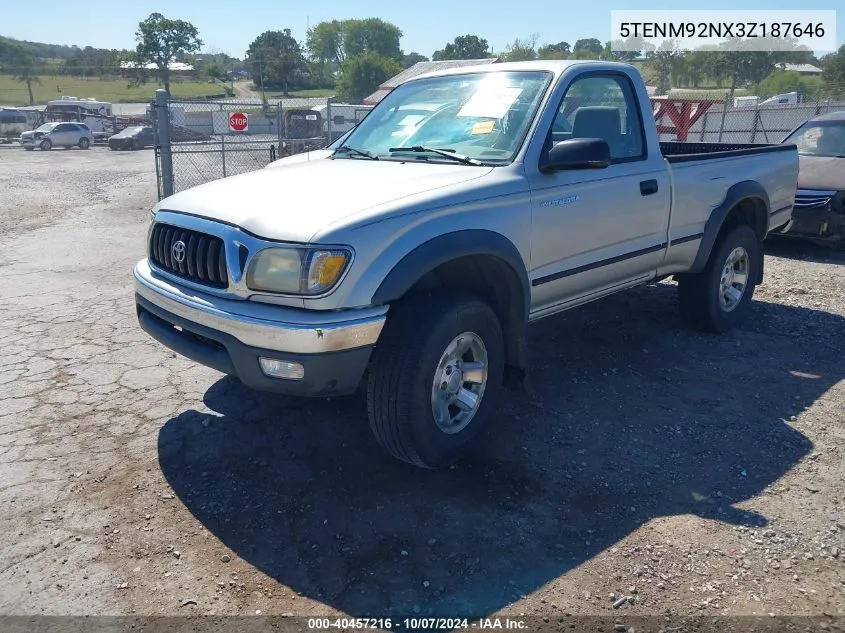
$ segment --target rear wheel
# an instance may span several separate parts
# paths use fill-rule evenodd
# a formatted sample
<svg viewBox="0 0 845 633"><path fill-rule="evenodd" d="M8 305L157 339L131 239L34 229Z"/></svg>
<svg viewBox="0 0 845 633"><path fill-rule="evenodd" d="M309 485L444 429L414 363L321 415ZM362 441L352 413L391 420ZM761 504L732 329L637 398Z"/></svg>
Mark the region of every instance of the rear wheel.
<svg viewBox="0 0 845 633"><path fill-rule="evenodd" d="M499 320L488 304L472 296L431 294L414 297L396 306L374 351L367 388L367 402L371 428L379 444L395 458L425 468L438 468L450 465L463 457L482 428L501 390L504 367L504 342Z"/></svg>
<svg viewBox="0 0 845 633"><path fill-rule="evenodd" d="M755 232L747 225L734 226L718 240L704 269L699 273L680 275L678 285L679 299L682 315L696 328L706 331L722 333L742 324L748 313L762 262L762 246Z"/></svg>
<svg viewBox="0 0 845 633"><path fill-rule="evenodd" d="M90 145L90 142L88 138L84 137L82 137L79 142L78 145L80 149L85 150L89 149Z"/></svg>
<svg viewBox="0 0 845 633"><path fill-rule="evenodd" d="M40 149L44 151L49 151L52 147L52 142L48 139L44 139L40 144Z"/></svg>
<svg viewBox="0 0 845 633"><path fill-rule="evenodd" d="M132 146L131 146L133 151L137 151L141 149L141 144L139 140L135 138L132 142Z"/></svg>

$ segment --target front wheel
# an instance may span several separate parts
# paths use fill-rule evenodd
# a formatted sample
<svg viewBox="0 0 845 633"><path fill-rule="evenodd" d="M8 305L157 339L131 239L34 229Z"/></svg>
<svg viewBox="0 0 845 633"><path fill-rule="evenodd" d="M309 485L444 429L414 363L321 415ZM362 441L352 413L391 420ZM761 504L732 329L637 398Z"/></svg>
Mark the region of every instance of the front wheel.
<svg viewBox="0 0 845 633"><path fill-rule="evenodd" d="M374 351L367 389L367 403L371 429L380 445L397 459L425 468L439 468L450 465L463 457L482 428L502 387L504 367L504 346L502 330L498 318L488 304L472 296L431 294L414 297L396 306Z"/></svg>
<svg viewBox="0 0 845 633"><path fill-rule="evenodd" d="M748 314L762 263L762 246L756 234L750 226L742 224L731 229L716 243L704 270L698 273L680 275L678 283L679 300L682 314L693 326L704 331L723 333L741 324Z"/></svg>
<svg viewBox="0 0 845 633"><path fill-rule="evenodd" d="M51 149L52 147L52 142L48 139L44 139L40 144L40 149L43 151L47 151Z"/></svg>
<svg viewBox="0 0 845 633"><path fill-rule="evenodd" d="M82 138L81 138L78 144L79 148L83 150L87 150L90 146L90 142L88 138L84 137Z"/></svg>

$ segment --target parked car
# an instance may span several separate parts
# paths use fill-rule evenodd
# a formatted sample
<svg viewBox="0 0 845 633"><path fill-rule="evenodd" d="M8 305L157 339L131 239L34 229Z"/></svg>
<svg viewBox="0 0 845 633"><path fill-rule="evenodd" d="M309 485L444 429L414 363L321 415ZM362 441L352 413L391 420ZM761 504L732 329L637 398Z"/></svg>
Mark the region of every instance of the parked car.
<svg viewBox="0 0 845 633"><path fill-rule="evenodd" d="M584 61L532 61L450 69L412 79L393 90L331 151L315 152L320 158L280 161L269 168L210 182L163 199L152 209L147 255L133 269L140 328L174 351L240 380L251 388L300 396L349 394L365 384L371 430L382 447L394 457L424 468L444 467L462 457L495 408L502 385L526 385L528 364L525 330L530 322L635 286L675 276L682 315L698 329L723 333L746 320L756 286L763 282L763 241L770 229L790 221L799 169L795 145L660 143L646 87L637 68L623 63ZM441 104L409 130L403 105L420 102ZM451 146L433 144L449 137Z"/></svg>
<svg viewBox="0 0 845 633"><path fill-rule="evenodd" d="M108 139L109 146L111 150L139 150L146 147L150 147L155 145L154 132L152 126L135 126L126 128Z"/></svg>
<svg viewBox="0 0 845 633"><path fill-rule="evenodd" d="M90 129L84 124L68 122L50 122L42 125L37 129L22 133L20 141L26 150L32 150L36 147L46 151L58 146L68 148L76 146L86 151L94 142L94 136Z"/></svg>
<svg viewBox="0 0 845 633"><path fill-rule="evenodd" d="M783 142L797 145L799 154L799 177L792 222L774 234L783 236L800 238L835 246L845 246L845 112L839 111L818 116L804 123L788 135Z"/></svg>

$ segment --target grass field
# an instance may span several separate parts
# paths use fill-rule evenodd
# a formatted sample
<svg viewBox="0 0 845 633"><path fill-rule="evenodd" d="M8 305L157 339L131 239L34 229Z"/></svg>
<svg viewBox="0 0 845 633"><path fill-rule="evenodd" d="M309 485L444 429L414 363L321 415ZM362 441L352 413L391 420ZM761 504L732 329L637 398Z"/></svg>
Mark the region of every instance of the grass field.
<svg viewBox="0 0 845 633"><path fill-rule="evenodd" d="M98 100L119 103L148 101L152 98L155 90L161 86L151 82L143 86L128 88L128 79L118 78L101 79L97 78L78 78L63 76L45 76L40 78L40 84L33 84L33 94L37 105L42 105L53 99L57 99L64 95L86 98L92 97ZM171 93L174 99L206 96L225 93L223 85L218 83L198 82L172 82ZM0 105L29 105L29 99L26 85L7 75L0 75Z"/></svg>

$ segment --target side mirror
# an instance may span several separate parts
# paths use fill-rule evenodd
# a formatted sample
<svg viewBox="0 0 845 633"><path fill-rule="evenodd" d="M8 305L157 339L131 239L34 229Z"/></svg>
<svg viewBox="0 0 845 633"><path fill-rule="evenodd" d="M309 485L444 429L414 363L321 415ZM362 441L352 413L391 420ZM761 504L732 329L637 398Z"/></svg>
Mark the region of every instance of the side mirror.
<svg viewBox="0 0 845 633"><path fill-rule="evenodd" d="M596 138L575 138L559 142L550 149L541 163L540 170L544 172L549 172L574 169L599 169L608 167L611 163L610 147L604 139Z"/></svg>

